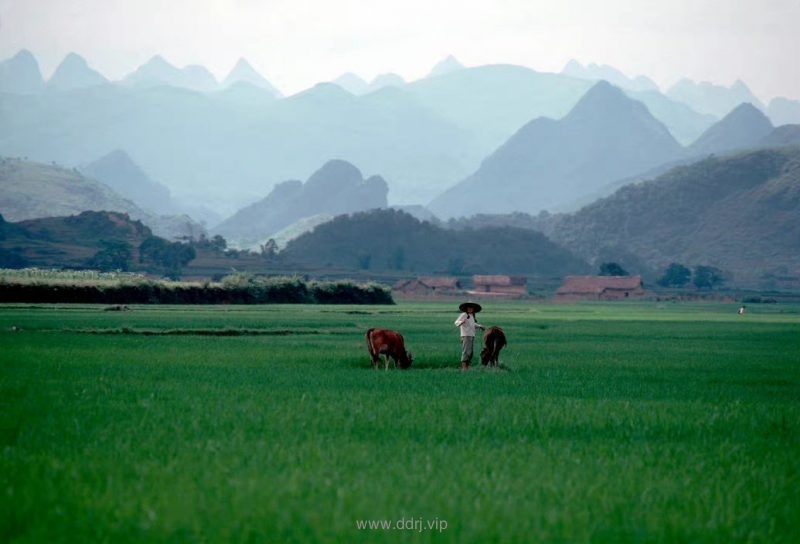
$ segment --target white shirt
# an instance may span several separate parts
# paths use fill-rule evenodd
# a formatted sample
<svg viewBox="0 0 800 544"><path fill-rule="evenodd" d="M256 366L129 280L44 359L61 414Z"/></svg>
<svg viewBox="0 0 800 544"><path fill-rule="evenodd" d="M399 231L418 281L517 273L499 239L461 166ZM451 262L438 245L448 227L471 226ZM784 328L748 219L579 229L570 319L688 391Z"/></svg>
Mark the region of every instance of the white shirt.
<svg viewBox="0 0 800 544"><path fill-rule="evenodd" d="M483 326L477 323L474 314L472 316L464 311L453 324L460 327L460 336L464 337L467 336L475 337L476 328L483 330Z"/></svg>

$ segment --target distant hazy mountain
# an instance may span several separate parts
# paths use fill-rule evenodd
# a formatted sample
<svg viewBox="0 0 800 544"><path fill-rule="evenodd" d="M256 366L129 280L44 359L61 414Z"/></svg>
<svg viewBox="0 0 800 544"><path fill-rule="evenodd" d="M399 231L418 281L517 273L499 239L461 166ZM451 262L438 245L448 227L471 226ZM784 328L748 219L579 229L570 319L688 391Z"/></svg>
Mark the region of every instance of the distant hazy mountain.
<svg viewBox="0 0 800 544"><path fill-rule="evenodd" d="M30 51L23 49L18 52L14 57L0 62L0 92L4 93L23 94L36 94L44 91L44 82L39 67L38 63Z"/></svg>
<svg viewBox="0 0 800 544"><path fill-rule="evenodd" d="M122 84L141 88L161 86L165 85L204 92L212 91L218 89L218 84L212 74L204 67L197 65L190 65L180 69L176 68L161 57L156 55L135 71L124 78L121 82Z"/></svg>
<svg viewBox="0 0 800 544"><path fill-rule="evenodd" d="M27 156L39 161L56 161L62 164L86 164L116 148L125 149L152 178L168 183L174 199L203 198L206 205L225 216L269 191L273 184L286 179L307 177L332 156L344 158L371 172L381 172L390 182L395 203L425 202L475 169L488 150L477 143L475 135L426 107L404 88L388 87L358 98L331 84L323 84L293 96L279 100L270 99L266 92L242 82L217 93L198 93L172 87L139 88L116 85L98 86L65 93L49 93L36 98L0 94L3 121L0 125L0 155Z"/></svg>
<svg viewBox="0 0 800 544"><path fill-rule="evenodd" d="M447 74L461 70L465 68L452 54L439 62L432 68L427 77L429 78Z"/></svg>
<svg viewBox="0 0 800 544"><path fill-rule="evenodd" d="M227 88L235 84L244 82L267 91L277 98L281 97L282 93L252 67L244 58L240 58L234 67L222 83L221 86Z"/></svg>
<svg viewBox="0 0 800 544"><path fill-rule="evenodd" d="M787 124L800 124L800 100L792 100L781 97L776 97L770 101L767 108L767 112L773 124L777 126Z"/></svg>
<svg viewBox="0 0 800 544"><path fill-rule="evenodd" d="M714 115L698 113L685 104L671 99L657 91L638 91L626 90L626 94L630 97L645 104L652 115L663 123L674 137L683 145L687 145L693 142L706 130L718 120Z"/></svg>
<svg viewBox="0 0 800 544"><path fill-rule="evenodd" d="M769 119L758 109L751 104L745 103L738 106L722 119L707 130L693 143L687 148L688 156L700 156L715 153L721 153L754 147L760 143L774 128Z"/></svg>
<svg viewBox="0 0 800 544"><path fill-rule="evenodd" d="M663 270L672 261L691 267L710 264L732 274L737 282L753 285L764 285L762 276L771 274L800 276L800 147L753 151L726 157L711 157L690 165L678 167L649 182L628 185L609 197L598 201L573 214L556 217L545 231L548 236L591 262L601 254L612 259L624 254L636 255L654 269Z"/></svg>
<svg viewBox="0 0 800 544"><path fill-rule="evenodd" d="M369 90L369 84L363 79L354 73L348 72L338 77L334 80L332 82L348 92L349 93L356 96L364 94Z"/></svg>
<svg viewBox="0 0 800 544"><path fill-rule="evenodd" d="M599 65L592 63L586 66L584 66L572 58L560 72L567 76L595 81L600 80L604 80L614 85L623 89L637 91L659 91L657 84L647 77L641 75L634 78L630 78L614 67L607 65Z"/></svg>
<svg viewBox="0 0 800 544"><path fill-rule="evenodd" d="M156 55L143 65L139 66L135 71L129 74L121 80L121 84L140 87L146 87L164 85L173 85L182 86L181 81L183 76L179 69L170 64L160 56Z"/></svg>
<svg viewBox="0 0 800 544"><path fill-rule="evenodd" d="M800 125L785 125L772 129L765 125L759 114L755 115L747 115L747 108L743 108L741 117L734 115L730 122L722 123L714 130L710 130L703 145L708 145L708 149L716 149L716 151L699 152L688 147L684 149L680 157L629 177L619 179L593 193L587 195L579 204L587 205L614 192L627 185L656 178L676 167L693 163L712 153L727 155L737 151L800 145ZM751 123L745 122L749 116Z"/></svg>
<svg viewBox="0 0 800 544"><path fill-rule="evenodd" d="M584 93L593 85L594 81L557 74L540 73L525 67L509 65L492 65L463 69L436 77L423 79L409 84L405 87L423 104L454 123L471 131L485 150L484 157L497 148L524 124L538 117L561 118L573 107ZM697 113L684 104L674 101L655 91L629 91L627 95L646 104L654 116L664 123L676 139L685 144L692 142L718 118Z"/></svg>
<svg viewBox="0 0 800 544"><path fill-rule="evenodd" d="M750 90L741 80L737 80L731 87L727 87L706 82L696 83L688 79L682 79L666 91L668 97L688 105L696 111L722 118L739 105L743 103L749 103L763 110L763 106Z"/></svg>
<svg viewBox="0 0 800 544"><path fill-rule="evenodd" d="M595 81L604 80L624 90L630 97L643 103L647 106L652 115L664 123L675 138L683 145L687 145L692 142L718 119L716 116L697 112L685 103L674 100L661 93L657 85L651 80L645 76L630 78L615 68L607 65L591 64L584 66L574 60L570 60L561 73L566 76Z"/></svg>
<svg viewBox="0 0 800 544"><path fill-rule="evenodd" d="M442 218L480 213L504 213L516 211L535 213L541 210L562 210L613 181L645 170L679 157L682 148L664 126L652 116L644 105L628 97L619 89L602 80L595 84L562 120L538 118L524 126L494 153L487 158L476 172L432 201L429 208Z"/></svg>
<svg viewBox="0 0 800 544"><path fill-rule="evenodd" d="M391 206L391 208L404 212L412 216L421 221L426 221L434 223L440 223L440 220L428 209L424 206L420 205L404 205L402 206Z"/></svg>
<svg viewBox="0 0 800 544"><path fill-rule="evenodd" d="M385 87L401 87L406 84L405 80L400 75L393 73L385 73L377 76L369 83L369 92L373 92L381 89Z"/></svg>
<svg viewBox="0 0 800 544"><path fill-rule="evenodd" d="M304 183L296 180L287 181L277 185L267 197L242 209L213 229L214 234L219 234L237 245L248 247L261 243L281 230L301 219L322 214L335 215L376 208L387 207L388 186L380 176L373 176L365 180L359 170L350 163L340 160L330 160Z"/></svg>
<svg viewBox="0 0 800 544"><path fill-rule="evenodd" d="M334 216L330 214L324 213L302 218L281 229L269 237L275 241L279 249L284 249L290 241L306 233L311 231L318 226L332 220ZM263 242L263 241L257 245L252 247L257 250Z"/></svg>
<svg viewBox="0 0 800 544"><path fill-rule="evenodd" d="M9 221L19 221L33 218L72 215L88 210L112 210L139 216L143 214L142 210L129 200L123 198L107 186L83 175L76 170L70 170L53 165L49 165L9 158L0 159L0 213Z"/></svg>
<svg viewBox="0 0 800 544"><path fill-rule="evenodd" d="M800 146L800 124L787 124L777 127L759 142L759 146L770 147L793 146Z"/></svg>
<svg viewBox="0 0 800 544"><path fill-rule="evenodd" d="M591 86L592 82L554 74L542 73L520 66L506 65L490 65L471 68L464 68L413 82L405 87L420 103L457 125L470 131L485 150L484 156L499 146L524 124L539 116L559 118L565 115Z"/></svg>
<svg viewBox="0 0 800 544"><path fill-rule="evenodd" d="M573 108L593 82L557 74L546 74L518 66L499 65L460 69L403 85L392 75L380 76L367 86L390 84L357 97L336 85L322 84L287 98L276 99L268 91L242 79L216 92L193 92L184 72L156 57L127 79L126 85L116 83L29 96L0 93L0 155L30 157L35 160L71 165L86 164L116 148L125 149L152 178L167 184L175 200L213 210L224 217L267 193L278 181L307 178L331 156L347 160L370 172L379 172L389 181L391 204L425 203L477 169L482 161L528 122L539 117L562 118ZM662 121L681 142L694 141L713 120L653 91L627 93L646 104L652 115Z"/></svg>
<svg viewBox="0 0 800 544"><path fill-rule="evenodd" d="M260 87L245 81L237 81L215 93L211 93L213 98L225 103L244 115L255 114L274 104L277 99L275 93L264 87Z"/></svg>
<svg viewBox="0 0 800 544"><path fill-rule="evenodd" d="M89 67L85 59L74 53L69 53L61 62L47 83L48 88L59 90L70 90L104 84L108 83L108 80L98 72Z"/></svg>
<svg viewBox="0 0 800 544"><path fill-rule="evenodd" d="M180 84L174 85L176 86L204 92L212 91L218 89L218 83L212 74L204 67L200 65L188 65L181 70L183 77Z"/></svg>
<svg viewBox="0 0 800 544"><path fill-rule="evenodd" d="M351 94L358 96L367 94L381 89L385 87L401 87L405 85L405 82L401 76L393 73L387 73L376 76L372 81L368 83L357 75L349 72L340 76L331 82L346 90Z"/></svg>
<svg viewBox="0 0 800 544"><path fill-rule="evenodd" d="M176 209L172 202L169 189L149 178L145 172L122 150L116 150L79 169L82 173L107 185L120 195L130 200L143 209L158 214L166 214L175 213Z"/></svg>
<svg viewBox="0 0 800 544"><path fill-rule="evenodd" d="M390 183L391 194L395 202L413 202L426 201L448 185L474 168L483 152L474 136L425 106L404 88L386 87L358 98L333 84L320 84L311 89L285 99L272 112L267 129L277 140L259 149L259 155L282 153L274 160L278 164L306 157L313 157L294 172L305 172L310 161L320 157L317 165L331 156L342 157L368 171L381 172Z"/></svg>
<svg viewBox="0 0 800 544"><path fill-rule="evenodd" d="M9 221L19 221L36 218L75 215L85 211L114 211L128 214L131 218L140 220L160 236L171 238L185 236L198 237L204 230L187 216L160 216L143 210L131 201L122 197L106 185L85 176L74 169L69 170L53 165L48 165L11 158L0 159L0 213Z"/></svg>

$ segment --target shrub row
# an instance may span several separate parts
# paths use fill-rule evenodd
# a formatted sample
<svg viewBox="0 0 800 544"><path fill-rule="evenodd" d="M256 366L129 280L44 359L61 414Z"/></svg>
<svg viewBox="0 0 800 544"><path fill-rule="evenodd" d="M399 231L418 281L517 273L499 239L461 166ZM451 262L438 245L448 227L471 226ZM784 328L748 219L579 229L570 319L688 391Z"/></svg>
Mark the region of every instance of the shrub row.
<svg viewBox="0 0 800 544"><path fill-rule="evenodd" d="M113 304L255 304L278 303L363 304L394 304L389 290L377 284L360 285L348 281L307 283L298 278L258 278L233 276L225 278L221 283L194 284L151 281L132 283L107 284L77 283L73 284L27 283L0 282L0 302L11 303L90 303Z"/></svg>

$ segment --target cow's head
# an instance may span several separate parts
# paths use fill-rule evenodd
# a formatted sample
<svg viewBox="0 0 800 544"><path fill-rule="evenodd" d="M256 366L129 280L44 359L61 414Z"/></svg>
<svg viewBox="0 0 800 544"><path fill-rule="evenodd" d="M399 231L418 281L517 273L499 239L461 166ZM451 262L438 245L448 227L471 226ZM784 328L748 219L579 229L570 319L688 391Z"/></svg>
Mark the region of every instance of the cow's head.
<svg viewBox="0 0 800 544"><path fill-rule="evenodd" d="M485 346L486 347L483 347L480 353L480 357L481 363L486 366L489 362L491 356L489 348Z"/></svg>
<svg viewBox="0 0 800 544"><path fill-rule="evenodd" d="M413 357L411 353L406 351L403 356L400 360L400 365L402 369L406 369L410 367L412 365Z"/></svg>

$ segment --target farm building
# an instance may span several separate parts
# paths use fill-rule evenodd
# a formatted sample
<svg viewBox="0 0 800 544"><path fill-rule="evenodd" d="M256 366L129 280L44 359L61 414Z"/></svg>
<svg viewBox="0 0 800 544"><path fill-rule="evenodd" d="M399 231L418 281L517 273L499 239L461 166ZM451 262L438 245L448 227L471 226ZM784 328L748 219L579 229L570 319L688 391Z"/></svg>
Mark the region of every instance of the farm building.
<svg viewBox="0 0 800 544"><path fill-rule="evenodd" d="M393 291L411 295L455 294L461 291L462 287L458 278L452 277L420 277L413 279L401 280L394 284Z"/></svg>
<svg viewBox="0 0 800 544"><path fill-rule="evenodd" d="M515 295L519 296L528 294L527 289L527 281L525 277L519 277L503 275L473 275L474 288L474 292L479 293L489 293L497 295Z"/></svg>
<svg viewBox="0 0 800 544"><path fill-rule="evenodd" d="M642 297L645 293L641 276L569 276L565 278L563 283L556 293L556 301L585 300L622 300L634 297Z"/></svg>

